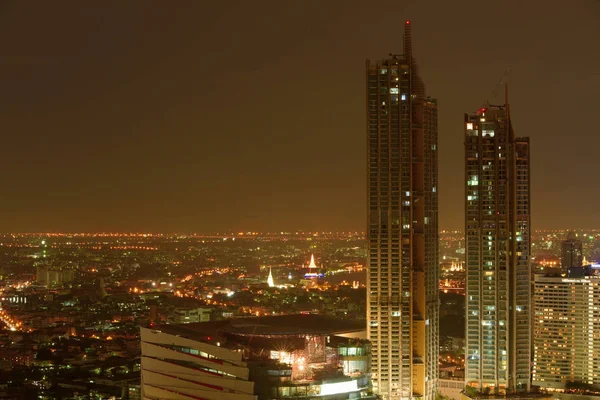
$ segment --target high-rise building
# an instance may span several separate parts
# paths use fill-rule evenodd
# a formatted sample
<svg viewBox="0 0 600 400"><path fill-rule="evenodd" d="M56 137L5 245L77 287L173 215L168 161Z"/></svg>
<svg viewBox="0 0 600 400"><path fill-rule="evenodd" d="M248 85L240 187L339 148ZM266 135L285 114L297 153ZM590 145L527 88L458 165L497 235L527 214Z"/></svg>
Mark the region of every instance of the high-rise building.
<svg viewBox="0 0 600 400"><path fill-rule="evenodd" d="M600 310L597 305L600 300L600 277L584 273L585 268L579 268L581 277L536 276L534 282L533 342L534 346L533 371L533 385L552 390L563 390L570 385L579 384L581 388L600 389L600 331L597 327L600 323Z"/></svg>
<svg viewBox="0 0 600 400"><path fill-rule="evenodd" d="M583 264L583 257L582 242L578 240L576 234L572 231L567 234L567 239L561 243L561 266L564 271L574 268L581 267Z"/></svg>
<svg viewBox="0 0 600 400"><path fill-rule="evenodd" d="M530 249L530 181L529 138L514 138L508 104L500 106L489 105L470 115L465 113L465 189L466 275L466 384L483 391L505 392L530 391L530 304L531 300Z"/></svg>
<svg viewBox="0 0 600 400"><path fill-rule="evenodd" d="M419 396L427 400L434 398L437 389L438 367L438 231L437 162L437 102L427 96L412 53L411 38L411 25L408 20L404 26L404 55L391 55L382 61L366 64L367 96L368 228L367 322L369 339L372 343L372 378L375 391L385 399L408 399Z"/></svg>

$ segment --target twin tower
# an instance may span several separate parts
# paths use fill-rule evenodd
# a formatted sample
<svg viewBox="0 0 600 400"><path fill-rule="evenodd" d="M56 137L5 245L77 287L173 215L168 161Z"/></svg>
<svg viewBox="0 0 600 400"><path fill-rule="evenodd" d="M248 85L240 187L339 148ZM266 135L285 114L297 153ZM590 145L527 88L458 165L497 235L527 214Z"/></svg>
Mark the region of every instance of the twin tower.
<svg viewBox="0 0 600 400"><path fill-rule="evenodd" d="M396 400L418 397L433 400L437 391L439 339L438 312L439 308L438 269L438 125L436 100L428 97L412 51L410 22L406 21L404 27L404 53L366 65L367 97L367 189L368 194L367 227L368 251L367 302L367 328L372 347L372 379L375 391L385 399ZM488 106L471 115L465 115L465 219L467 280L466 297L466 384L481 390L486 387L497 392L527 391L529 387L530 339L530 285L529 140L514 138L508 107L507 103L500 106Z"/></svg>

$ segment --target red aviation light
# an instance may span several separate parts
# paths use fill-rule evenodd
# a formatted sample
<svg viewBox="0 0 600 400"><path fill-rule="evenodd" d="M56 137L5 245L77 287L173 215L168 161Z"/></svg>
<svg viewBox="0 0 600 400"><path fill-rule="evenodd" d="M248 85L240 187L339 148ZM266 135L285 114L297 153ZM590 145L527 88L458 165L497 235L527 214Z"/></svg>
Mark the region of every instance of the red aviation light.
<svg viewBox="0 0 600 400"><path fill-rule="evenodd" d="M479 115L484 114L487 110L487 108L485 107L483 107L481 108L477 111L478 116Z"/></svg>
<svg viewBox="0 0 600 400"><path fill-rule="evenodd" d="M410 20L406 20L405 23L405 25L410 25L411 24Z"/></svg>

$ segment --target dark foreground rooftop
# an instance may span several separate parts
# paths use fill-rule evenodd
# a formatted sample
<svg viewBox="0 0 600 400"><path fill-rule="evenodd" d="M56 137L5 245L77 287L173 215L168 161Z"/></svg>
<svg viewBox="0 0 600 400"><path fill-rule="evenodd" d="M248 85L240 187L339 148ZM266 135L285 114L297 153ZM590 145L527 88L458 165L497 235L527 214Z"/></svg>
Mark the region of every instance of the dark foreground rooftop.
<svg viewBox="0 0 600 400"><path fill-rule="evenodd" d="M222 321L216 321L175 325L162 325L154 329L168 333L197 340L207 340L211 341L219 337L224 337L232 335L239 336L270 336L323 335L335 335L357 333L367 330L365 321L348 320L330 316L309 314L294 314L292 315L284 315L260 317L254 317L234 318Z"/></svg>

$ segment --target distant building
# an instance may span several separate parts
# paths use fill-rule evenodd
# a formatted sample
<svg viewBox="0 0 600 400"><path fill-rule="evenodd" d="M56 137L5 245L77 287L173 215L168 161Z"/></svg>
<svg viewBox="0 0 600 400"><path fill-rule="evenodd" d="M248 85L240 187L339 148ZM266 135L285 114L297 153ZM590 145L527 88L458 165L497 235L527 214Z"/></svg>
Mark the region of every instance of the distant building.
<svg viewBox="0 0 600 400"><path fill-rule="evenodd" d="M372 377L375 391L386 400L418 398L433 400L437 390L438 363L438 211L437 100L428 97L412 53L411 24L407 20L404 25L404 52L373 63L367 61L366 69L367 111L367 188L368 192L367 221L368 268L367 279L367 318L369 339L372 343L373 363Z"/></svg>
<svg viewBox="0 0 600 400"><path fill-rule="evenodd" d="M370 369L370 343L360 337L366 336L364 326L358 322L317 315L286 315L257 318L242 318L198 324L161 326L156 329L141 328L142 356L142 398L199 398L210 400L318 399L323 400L364 399L375 399L371 392Z"/></svg>
<svg viewBox="0 0 600 400"><path fill-rule="evenodd" d="M210 321L210 317L212 310L209 308L187 307L180 307L182 308L177 308L170 313L167 320L168 324L184 324L191 323L206 322Z"/></svg>
<svg viewBox="0 0 600 400"><path fill-rule="evenodd" d="M323 268L318 268L315 262L314 254L311 254L311 258L307 269L304 274L304 280L301 280L301 283L307 285L305 284L311 285L310 279L311 280L322 278L325 276Z"/></svg>
<svg viewBox="0 0 600 400"><path fill-rule="evenodd" d="M311 254L311 257L310 262L308 268L310 269L314 269L318 268L315 262L314 254Z"/></svg>
<svg viewBox="0 0 600 400"><path fill-rule="evenodd" d="M41 286L49 287L60 286L66 283L73 281L73 272L71 269L67 268L54 267L46 265L38 265L36 268L36 283Z"/></svg>
<svg viewBox="0 0 600 400"><path fill-rule="evenodd" d="M569 232L566 240L561 243L561 266L563 271L567 271L571 268L575 267L575 268L583 266L583 246L581 241L577 239L577 235L573 232Z"/></svg>
<svg viewBox="0 0 600 400"><path fill-rule="evenodd" d="M509 105L499 106L489 105L472 114L465 114L464 120L465 136L465 177L466 293L466 333L465 368L466 384L480 391L487 390L503 393L528 392L530 388L531 337L530 310L531 297L530 180L529 138L515 138L510 118Z"/></svg>
<svg viewBox="0 0 600 400"><path fill-rule="evenodd" d="M101 277L96 279L96 294L97 298L102 299L106 297L107 293L105 289L105 282L103 277Z"/></svg>
<svg viewBox="0 0 600 400"><path fill-rule="evenodd" d="M579 277L568 277L535 275L534 287L533 343L534 347L533 370L533 385L552 390L563 390L570 383L590 385L596 390L600 389L600 276L591 275L583 268L579 268Z"/></svg>
<svg viewBox="0 0 600 400"><path fill-rule="evenodd" d="M273 287L275 286L273 277L271 267L269 267L269 274L267 279L267 283L269 287Z"/></svg>

